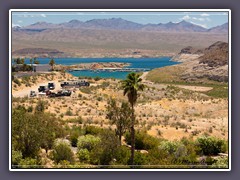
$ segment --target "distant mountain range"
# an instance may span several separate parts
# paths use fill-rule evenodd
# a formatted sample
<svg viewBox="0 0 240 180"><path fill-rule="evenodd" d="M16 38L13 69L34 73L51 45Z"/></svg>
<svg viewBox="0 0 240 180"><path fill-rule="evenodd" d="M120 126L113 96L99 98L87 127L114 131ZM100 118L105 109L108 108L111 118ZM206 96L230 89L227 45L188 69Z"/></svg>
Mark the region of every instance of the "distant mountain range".
<svg viewBox="0 0 240 180"><path fill-rule="evenodd" d="M165 24L161 23L157 24L145 24L145 25L137 23L122 19L123 18L113 18L109 19L96 19L90 20L85 22L77 20L72 20L68 22L57 24L50 23L44 22L38 22L27 26L21 27L17 26L13 27L13 31L35 31L40 32L49 29L89 29L112 30L130 30L147 31L170 32L199 32L222 33L227 33L228 31L228 23L208 29L205 28L200 26L183 20L183 21L177 23L169 22Z"/></svg>

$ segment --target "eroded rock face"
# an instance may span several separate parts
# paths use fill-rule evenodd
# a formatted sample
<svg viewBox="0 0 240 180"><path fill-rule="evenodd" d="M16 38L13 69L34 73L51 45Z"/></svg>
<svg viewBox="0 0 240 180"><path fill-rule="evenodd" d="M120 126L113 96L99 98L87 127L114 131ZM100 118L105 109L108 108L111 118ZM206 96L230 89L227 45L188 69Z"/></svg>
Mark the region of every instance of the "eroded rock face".
<svg viewBox="0 0 240 180"><path fill-rule="evenodd" d="M199 58L199 63L207 64L208 66L212 67L223 66L227 64L228 64L228 43L218 41L207 48L205 50L204 55Z"/></svg>
<svg viewBox="0 0 240 180"><path fill-rule="evenodd" d="M186 67L186 71L182 74L180 75L182 80L189 81L194 81L201 82L201 79L207 78L207 79L220 82L228 82L228 43L218 41L207 48L203 50L192 50L195 49L190 46L183 49L182 49L180 53L175 57L177 62L183 62L180 66ZM202 54L199 53L204 53Z"/></svg>

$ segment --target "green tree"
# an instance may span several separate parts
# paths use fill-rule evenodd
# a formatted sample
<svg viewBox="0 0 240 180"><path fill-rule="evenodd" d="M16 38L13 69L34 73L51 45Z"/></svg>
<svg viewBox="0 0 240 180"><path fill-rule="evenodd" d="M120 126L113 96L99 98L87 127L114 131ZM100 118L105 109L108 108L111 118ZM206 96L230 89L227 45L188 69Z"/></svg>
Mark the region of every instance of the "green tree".
<svg viewBox="0 0 240 180"><path fill-rule="evenodd" d="M131 109L128 104L129 103L123 102L122 102L120 107L117 106L117 104L116 100L112 99L110 99L109 103L108 101L107 112L107 117L110 121L110 123L116 125L116 135L117 135L119 139L119 143L121 146L121 142L123 134L124 134L129 127L131 122Z"/></svg>
<svg viewBox="0 0 240 180"><path fill-rule="evenodd" d="M13 109L12 120L12 143L14 150L19 151L22 153L23 158L29 157L34 158L38 156L39 151L41 147L46 149L46 151L52 147L53 143L56 138L63 137L63 128L58 119L53 115L49 113L38 112L34 113L29 113L24 107L20 107L16 109Z"/></svg>
<svg viewBox="0 0 240 180"><path fill-rule="evenodd" d="M49 64L52 68L52 72L54 70L54 66L55 62L54 59L51 59L49 63Z"/></svg>
<svg viewBox="0 0 240 180"><path fill-rule="evenodd" d="M32 72L33 70L33 60L34 59L30 58L31 70Z"/></svg>
<svg viewBox="0 0 240 180"><path fill-rule="evenodd" d="M124 91L123 93L125 97L126 94L129 102L131 106L131 127L130 126L131 132L131 153L130 164L133 165L134 165L134 160L135 142L135 130L134 126L135 124L135 120L134 107L137 101L138 95L138 91L143 91L145 86L141 83L142 79L141 80L140 75L133 72L129 74L128 73L127 79L120 82Z"/></svg>
<svg viewBox="0 0 240 180"><path fill-rule="evenodd" d="M21 151L24 159L26 157L30 157L34 158L37 156L40 149L41 139L41 134L39 130L42 126L38 119L33 116L33 114L28 113L27 114L25 110L21 109L15 109L13 110L12 119L12 139L13 145L17 151Z"/></svg>
<svg viewBox="0 0 240 180"><path fill-rule="evenodd" d="M35 57L33 63L36 64L40 64L40 63Z"/></svg>
<svg viewBox="0 0 240 180"><path fill-rule="evenodd" d="M14 58L14 63L17 64L24 64L25 61L24 58L16 58L15 60Z"/></svg>

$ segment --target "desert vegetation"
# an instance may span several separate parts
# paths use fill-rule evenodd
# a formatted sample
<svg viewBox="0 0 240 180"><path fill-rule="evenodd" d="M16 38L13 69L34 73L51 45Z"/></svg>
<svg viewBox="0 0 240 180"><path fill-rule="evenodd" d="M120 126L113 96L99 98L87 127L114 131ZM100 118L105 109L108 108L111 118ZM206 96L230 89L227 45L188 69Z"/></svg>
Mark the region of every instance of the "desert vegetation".
<svg viewBox="0 0 240 180"><path fill-rule="evenodd" d="M228 168L228 118L227 91L221 91L211 94L214 88L220 88L224 85L211 85L212 89L207 91L198 91L184 86L193 87L188 84L175 84L171 83L151 84L142 81L145 87L143 91L138 91L134 107L129 100L129 96L124 96L123 84L119 80L98 78L89 80L94 84L88 88L79 88L71 97L45 98L12 97L12 168L19 168ZM35 81L39 82L41 78L52 78L51 74L36 77ZM132 129L132 117L134 117L134 135ZM57 78L64 77L58 74L54 74ZM24 84L24 80L18 78L20 83Z"/></svg>

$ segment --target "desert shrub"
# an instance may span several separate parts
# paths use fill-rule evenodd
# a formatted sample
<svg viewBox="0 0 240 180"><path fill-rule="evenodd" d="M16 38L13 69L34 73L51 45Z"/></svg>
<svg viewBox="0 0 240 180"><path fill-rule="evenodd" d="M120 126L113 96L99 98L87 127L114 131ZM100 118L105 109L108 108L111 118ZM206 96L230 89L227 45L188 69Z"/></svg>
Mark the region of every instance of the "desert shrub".
<svg viewBox="0 0 240 180"><path fill-rule="evenodd" d="M118 138L117 137L113 131L105 130L107 131L102 131L99 135L99 136L101 140L90 153L90 162L91 164L102 165L108 165L112 164L115 158L115 155L117 150L119 146Z"/></svg>
<svg viewBox="0 0 240 180"><path fill-rule="evenodd" d="M77 147L78 138L78 136L79 138L78 133L75 132L70 135L71 146L76 147Z"/></svg>
<svg viewBox="0 0 240 180"><path fill-rule="evenodd" d="M78 141L77 146L79 150L82 149L88 149L86 150L90 151L95 148L98 143L100 143L101 139L99 137L95 137L95 136L88 134L90 135L80 136L78 139Z"/></svg>
<svg viewBox="0 0 240 180"><path fill-rule="evenodd" d="M23 159L19 162L19 168L39 168L40 166L38 164L37 159L29 158L30 157Z"/></svg>
<svg viewBox="0 0 240 180"><path fill-rule="evenodd" d="M103 98L99 96L98 98L97 96L97 101L102 101L103 99Z"/></svg>
<svg viewBox="0 0 240 180"><path fill-rule="evenodd" d="M29 112L33 112L33 106L29 106L27 110Z"/></svg>
<svg viewBox="0 0 240 180"><path fill-rule="evenodd" d="M159 141L158 139L153 137L149 135L144 132L136 132L135 135L135 148L138 149L143 149L147 150L152 149L158 146L159 145ZM131 145L131 137L130 133L126 133L125 137L126 139L127 144Z"/></svg>
<svg viewBox="0 0 240 180"><path fill-rule="evenodd" d="M103 130L103 129L98 127L92 126L86 126L85 129L85 133L88 134L94 135L98 135L105 130Z"/></svg>
<svg viewBox="0 0 240 180"><path fill-rule="evenodd" d="M172 155L171 155L165 151L161 149L157 148L155 148L150 150L149 149L147 156L147 160L148 164L153 165L163 165L172 164Z"/></svg>
<svg viewBox="0 0 240 180"><path fill-rule="evenodd" d="M74 147L77 147L78 137L83 135L85 134L85 130L80 127L75 126L74 125L70 131L69 129L70 133L70 137L69 140L71 141L71 145Z"/></svg>
<svg viewBox="0 0 240 180"><path fill-rule="evenodd" d="M101 78L102 77L98 77L98 76L94 78L95 81L99 81Z"/></svg>
<svg viewBox="0 0 240 180"><path fill-rule="evenodd" d="M35 106L35 111L38 112L44 112L44 110L45 110L47 106L47 102L43 101L44 100L39 100L37 103L36 108Z"/></svg>
<svg viewBox="0 0 240 180"><path fill-rule="evenodd" d="M214 168L228 168L228 157L222 157L218 158L216 162L213 163L211 167Z"/></svg>
<svg viewBox="0 0 240 180"><path fill-rule="evenodd" d="M183 139L180 141L164 141L160 143L159 149L163 151L168 154L171 158L170 160L172 164L187 164L185 165L191 164L195 164L197 161L197 156L196 152L197 148L195 146L194 142L187 139Z"/></svg>
<svg viewBox="0 0 240 180"><path fill-rule="evenodd" d="M12 166L13 168L17 168L19 164L22 159L22 153L19 151L12 150Z"/></svg>
<svg viewBox="0 0 240 180"><path fill-rule="evenodd" d="M73 166L70 162L66 160L64 160L60 161L56 166L55 164L54 168L72 168Z"/></svg>
<svg viewBox="0 0 240 180"><path fill-rule="evenodd" d="M72 118L65 121L72 123L82 124L83 122L83 118L80 116L76 117L78 118Z"/></svg>
<svg viewBox="0 0 240 180"><path fill-rule="evenodd" d="M105 88L109 86L110 84L110 82L104 82L106 81L102 82L103 83L99 86L104 89Z"/></svg>
<svg viewBox="0 0 240 180"><path fill-rule="evenodd" d="M73 113L70 109L70 108L66 111L65 115L69 116L73 116Z"/></svg>
<svg viewBox="0 0 240 180"><path fill-rule="evenodd" d="M159 149L163 150L170 154L174 154L172 153L176 152L177 149L180 144L178 143L180 142L174 141L162 141L160 144Z"/></svg>
<svg viewBox="0 0 240 180"><path fill-rule="evenodd" d="M65 142L55 142L53 149L52 156L52 160L53 158L54 162L58 164L61 161L65 160L71 162L69 163L73 163L74 161L74 155L69 145Z"/></svg>
<svg viewBox="0 0 240 180"><path fill-rule="evenodd" d="M134 167L136 168L140 168L141 165L147 165L148 163L147 155L145 154L139 153L141 152L136 151L135 153L134 160L134 165L138 165Z"/></svg>
<svg viewBox="0 0 240 180"><path fill-rule="evenodd" d="M200 137L196 140L196 144L199 148L199 154L208 155L216 155L221 152L226 152L227 148L226 142L223 140L213 137L208 136L210 137L202 136L204 137Z"/></svg>
<svg viewBox="0 0 240 180"><path fill-rule="evenodd" d="M116 151L115 155L114 156L116 160L117 161L113 164L118 164L127 165L129 161L130 157L130 149L124 146L120 146Z"/></svg>
<svg viewBox="0 0 240 180"><path fill-rule="evenodd" d="M20 83L19 79L16 78L12 81L15 83L19 86L21 86L21 81Z"/></svg>
<svg viewBox="0 0 240 180"><path fill-rule="evenodd" d="M77 154L80 161L80 162L84 162L88 163L90 160L90 154L88 150L86 149L80 149Z"/></svg>

